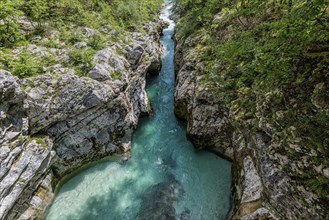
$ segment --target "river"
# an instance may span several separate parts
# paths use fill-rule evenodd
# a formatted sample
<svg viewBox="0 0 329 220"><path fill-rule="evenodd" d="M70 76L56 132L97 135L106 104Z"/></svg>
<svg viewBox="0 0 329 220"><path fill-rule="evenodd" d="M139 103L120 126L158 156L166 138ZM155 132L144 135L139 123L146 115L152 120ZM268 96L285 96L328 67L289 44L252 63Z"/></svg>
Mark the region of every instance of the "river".
<svg viewBox="0 0 329 220"><path fill-rule="evenodd" d="M174 32L175 22L170 19L171 7L169 0L165 0L166 5L161 14L162 18L170 23L169 27L164 29L161 41L163 45L162 68L159 76L148 78L147 87L147 92L151 102L153 113L150 117L141 119L138 127L133 136L132 145L132 156L129 161L123 162L116 157L111 158L88 167L80 171L63 184L61 186L50 209L46 218L47 220L82 219L90 220L95 219L99 220L106 219L139 219L143 220L154 219L173 219L212 220L225 219L230 208L231 163L207 151L196 151L191 143L186 138L186 125L176 119L173 108L174 99L173 97L175 76L174 75L174 43L171 38Z"/></svg>

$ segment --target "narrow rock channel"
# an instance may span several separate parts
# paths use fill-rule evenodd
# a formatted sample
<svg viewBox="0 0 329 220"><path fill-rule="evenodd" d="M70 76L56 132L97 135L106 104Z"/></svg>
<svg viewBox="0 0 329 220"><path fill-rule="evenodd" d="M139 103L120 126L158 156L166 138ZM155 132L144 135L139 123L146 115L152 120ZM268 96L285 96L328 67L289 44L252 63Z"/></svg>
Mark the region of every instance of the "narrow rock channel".
<svg viewBox="0 0 329 220"><path fill-rule="evenodd" d="M148 79L147 92L152 105L153 113L151 117L140 120L138 127L133 136L132 145L132 158L124 163L116 156L88 167L80 171L61 186L46 218L47 220L56 219L209 219L225 219L230 208L231 166L230 162L220 158L213 154L205 151L195 151L191 143L186 138L186 125L177 120L174 114L174 99L173 95L174 89L174 43L172 37L175 25L170 18L171 4L166 0L166 6L160 16L170 24L168 28L164 29L161 41L164 48L162 58L162 69L159 75Z"/></svg>

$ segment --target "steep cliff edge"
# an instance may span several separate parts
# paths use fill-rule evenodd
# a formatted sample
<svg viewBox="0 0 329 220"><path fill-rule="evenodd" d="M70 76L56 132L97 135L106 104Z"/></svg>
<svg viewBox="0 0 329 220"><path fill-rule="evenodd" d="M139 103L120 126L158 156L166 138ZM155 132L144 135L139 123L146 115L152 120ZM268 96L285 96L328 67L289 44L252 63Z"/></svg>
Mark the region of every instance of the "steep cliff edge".
<svg viewBox="0 0 329 220"><path fill-rule="evenodd" d="M0 219L32 219L42 216L54 195L54 187L61 178L79 167L87 163L115 153L129 153L131 145L131 135L137 124L139 116L150 112L149 102L145 90L145 75L159 71L161 64L161 48L159 40L164 23L157 21L144 26L145 33L132 32L130 36L126 36L127 43L123 44L114 43L106 48L97 52L94 58L95 65L88 73L88 77L80 77L73 74L74 70L60 66L53 67L47 74L31 78L19 79L7 71L0 70L0 107L1 111L0 130L1 140L0 157ZM44 48L33 46L39 53Z"/></svg>
<svg viewBox="0 0 329 220"><path fill-rule="evenodd" d="M246 3L218 3L210 0L205 3L181 1L177 1L176 8L177 23L176 32L176 46L175 61L176 65L175 114L188 122L187 135L197 148L208 148L230 158L233 163L232 174L233 178L232 189L233 208L230 214L230 219L328 219L328 192L329 186L328 139L327 132L329 124L328 116L329 98L325 91L328 85L328 66L325 42L322 38L305 43L301 49L296 35L290 40L291 31L284 32L282 44L275 46L274 42L279 42L278 24L285 30L284 22L289 21L294 31L298 30L300 25L305 29L302 23L294 24L290 21L292 14L306 9L297 4L287 9L284 5L274 10L273 5ZM275 52L279 55L273 61L269 59ZM288 41L290 45L286 52L284 46ZM319 10L319 15L324 15L328 12ZM299 54L289 54L298 48ZM273 67L269 70L261 69L265 66ZM288 65L286 70L281 69L282 65ZM271 33L276 33L275 37L271 39ZM327 19L318 15L317 19ZM320 52L313 55L312 50ZM312 15L306 19L312 20Z"/></svg>

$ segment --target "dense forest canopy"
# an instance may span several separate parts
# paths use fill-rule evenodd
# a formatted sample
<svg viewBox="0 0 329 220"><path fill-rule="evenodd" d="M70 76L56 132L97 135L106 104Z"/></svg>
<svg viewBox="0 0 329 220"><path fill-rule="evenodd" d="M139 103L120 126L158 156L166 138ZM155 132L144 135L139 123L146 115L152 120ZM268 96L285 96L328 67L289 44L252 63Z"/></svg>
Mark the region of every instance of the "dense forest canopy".
<svg viewBox="0 0 329 220"><path fill-rule="evenodd" d="M329 163L329 33L329 5L327 0L232 0L177 0L175 10L180 16L177 23L177 41L185 41L193 44L197 51L199 65L195 69L204 81L205 87L222 98L235 118L242 126L236 126L235 129L244 127L248 132L259 129L259 118L265 118L264 126L271 128L280 145L279 152L296 160L306 154L317 152L308 168L304 169L302 173L295 173L287 166L287 172L293 179L303 182L319 195L324 205L329 203L329 179L324 176L318 176L313 167L321 166L328 167ZM298 145L303 147L298 153L290 148L298 140Z"/></svg>

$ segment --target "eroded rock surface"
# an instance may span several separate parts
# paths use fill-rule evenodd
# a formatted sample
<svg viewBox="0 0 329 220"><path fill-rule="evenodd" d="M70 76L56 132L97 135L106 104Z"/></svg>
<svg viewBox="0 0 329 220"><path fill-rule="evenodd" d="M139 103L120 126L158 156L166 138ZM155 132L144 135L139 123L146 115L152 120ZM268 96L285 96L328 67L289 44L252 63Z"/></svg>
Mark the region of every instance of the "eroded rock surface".
<svg viewBox="0 0 329 220"><path fill-rule="evenodd" d="M319 201L318 196L302 183L293 178L292 173L302 173L301 167L308 167L313 170L310 160L318 154L314 150L310 152L304 151L303 146L299 145L293 128L291 128L293 143L288 146L295 150L303 153L303 157L296 159L289 158L279 151L284 145L280 139L276 130L267 121L262 109L269 105L267 99L258 99L256 117L253 128L245 126L237 116L237 112L225 103L225 90L221 90L221 85L215 85L217 91L210 90L203 79L206 76L202 74L203 65L198 55L197 45L201 37L193 33L191 36L176 42L175 62L176 68L175 103L175 114L188 122L187 135L197 148L208 148L232 159L232 173L233 177L232 194L234 206L230 215L230 219L324 219L325 208ZM318 167L319 175L324 175L324 167ZM314 106L319 106L320 101L314 101ZM322 85L317 85L316 89L320 89ZM273 90L273 94L278 92Z"/></svg>
<svg viewBox="0 0 329 220"><path fill-rule="evenodd" d="M178 117L187 120L188 124L187 132L189 137L197 148L210 147L221 153L225 153L231 145L230 140L226 138L231 132L230 125L228 121L228 110L221 104L221 100L215 97L211 92L204 88L201 82L202 78L196 73L194 63L189 61L194 60L195 50L184 50L178 41L178 48L182 49L177 51L175 55L176 59L176 68L177 72L176 77L175 102L175 112ZM213 117L209 117L210 114Z"/></svg>
<svg viewBox="0 0 329 220"><path fill-rule="evenodd" d="M0 70L0 213L0 219L34 219L43 215L53 197L53 188L62 177L77 168L91 161L116 153L129 153L131 145L131 135L137 124L139 116L150 112L149 102L145 89L145 78L147 74L156 72L160 69L161 61L161 47L159 41L162 24L158 22L146 27L148 35L133 32L129 38L131 43L125 46L114 44L98 52L94 57L95 67L89 73L89 77L77 77L71 70L59 71L62 67L56 67L45 75L20 80L8 72ZM40 50L31 46L31 50Z"/></svg>

